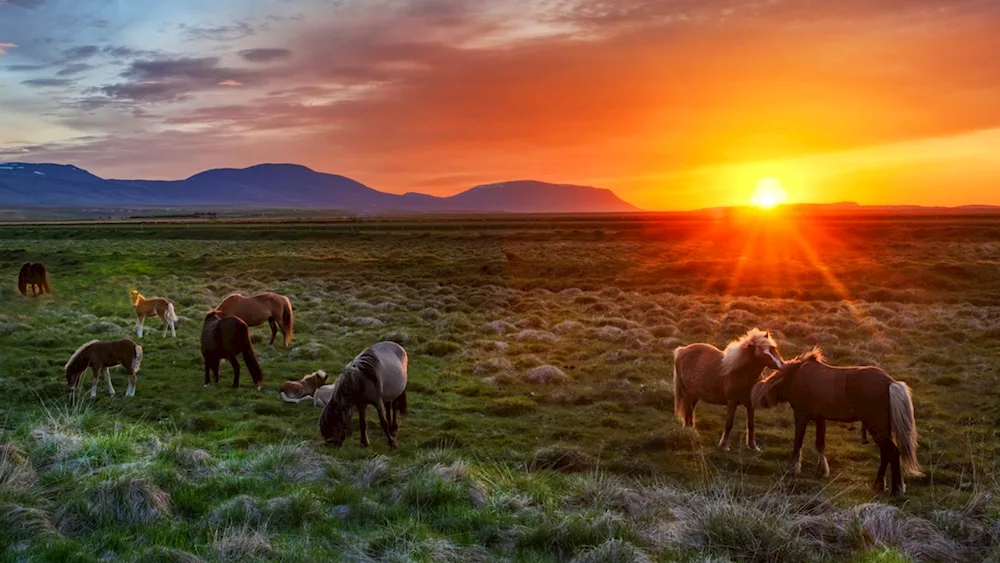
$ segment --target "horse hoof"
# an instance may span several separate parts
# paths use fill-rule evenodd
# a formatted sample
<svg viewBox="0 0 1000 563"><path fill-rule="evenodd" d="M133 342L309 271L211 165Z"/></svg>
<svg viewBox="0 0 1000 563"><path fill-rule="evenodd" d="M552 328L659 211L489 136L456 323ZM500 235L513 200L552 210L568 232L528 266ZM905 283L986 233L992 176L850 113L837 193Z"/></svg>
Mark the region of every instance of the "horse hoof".
<svg viewBox="0 0 1000 563"><path fill-rule="evenodd" d="M752 452L761 452L761 448L759 446L755 445L748 445L746 449Z"/></svg>
<svg viewBox="0 0 1000 563"><path fill-rule="evenodd" d="M399 448L399 444L396 442L394 441L389 443L390 448L395 450Z"/></svg>

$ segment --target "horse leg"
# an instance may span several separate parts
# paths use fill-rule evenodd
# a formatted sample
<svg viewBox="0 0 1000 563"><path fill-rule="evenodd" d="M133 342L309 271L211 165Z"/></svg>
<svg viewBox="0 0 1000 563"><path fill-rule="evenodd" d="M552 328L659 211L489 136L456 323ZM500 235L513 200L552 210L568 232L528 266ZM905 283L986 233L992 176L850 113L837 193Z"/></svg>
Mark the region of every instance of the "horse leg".
<svg viewBox="0 0 1000 563"><path fill-rule="evenodd" d="M176 339L175 322L173 319L170 319L169 322L170 329L172 337Z"/></svg>
<svg viewBox="0 0 1000 563"><path fill-rule="evenodd" d="M128 373L129 379L129 383L125 395L127 397L131 397L135 395L136 374L131 372Z"/></svg>
<svg viewBox="0 0 1000 563"><path fill-rule="evenodd" d="M746 413L747 430L746 443L747 449L751 451L758 452L762 450L756 445L755 438L755 411L752 405L749 402L745 405Z"/></svg>
<svg viewBox="0 0 1000 563"><path fill-rule="evenodd" d="M398 432L398 424L397 420L398 410L395 405L396 405L396 399L387 405L390 421L390 428L394 437Z"/></svg>
<svg viewBox="0 0 1000 563"><path fill-rule="evenodd" d="M729 401L727 404L726 420L724 432L718 444L718 448L719 448L725 451L730 451L729 442L729 438L734 422L735 412L738 405L737 401Z"/></svg>
<svg viewBox="0 0 1000 563"><path fill-rule="evenodd" d="M825 456L825 441L826 421L822 418L815 419L816 431L816 435L815 442L816 450L819 455L819 459L817 469L817 475L823 477L828 477L830 473L827 459Z"/></svg>
<svg viewBox="0 0 1000 563"><path fill-rule="evenodd" d="M864 423L863 421L861 424L861 444L864 445L869 443L867 428Z"/></svg>
<svg viewBox="0 0 1000 563"><path fill-rule="evenodd" d="M110 373L110 368L104 367L103 371L106 378L110 396L113 397L117 394L116 393L112 385Z"/></svg>
<svg viewBox="0 0 1000 563"><path fill-rule="evenodd" d="M163 328L163 332L162 337L165 338L167 334L167 331L170 326L170 321L164 316L160 318L162 320L164 325Z"/></svg>
<svg viewBox="0 0 1000 563"><path fill-rule="evenodd" d="M143 316L139 318L138 323L137 334L139 338L142 338L143 334L145 317Z"/></svg>
<svg viewBox="0 0 1000 563"><path fill-rule="evenodd" d="M380 423L390 447L394 449L398 448L398 444L390 429L389 423L386 414L384 403L380 400L378 400L375 405L378 413Z"/></svg>
<svg viewBox="0 0 1000 563"><path fill-rule="evenodd" d="M360 447L368 448L370 444L367 433L366 412L367 405L361 404L357 406L359 418Z"/></svg>
<svg viewBox="0 0 1000 563"><path fill-rule="evenodd" d="M885 473L890 461L891 450L888 448L892 444L890 438L884 437L877 437L873 436L880 450L880 464L873 486L874 493L883 493L885 489Z"/></svg>
<svg viewBox="0 0 1000 563"><path fill-rule="evenodd" d="M905 486L900 465L900 450L890 439L889 444L889 461L892 473L891 478L891 494L894 496L905 494Z"/></svg>
<svg viewBox="0 0 1000 563"><path fill-rule="evenodd" d="M278 326L273 316L268 318L268 323L272 333L270 341L268 346L273 346L275 341L278 330Z"/></svg>
<svg viewBox="0 0 1000 563"><path fill-rule="evenodd" d="M689 400L689 409L686 416L685 425L687 427L695 428L695 410L698 400L693 398Z"/></svg>
<svg viewBox="0 0 1000 563"><path fill-rule="evenodd" d="M101 374L99 369L96 366L92 365L90 367L93 375L92 386L90 396L92 399L96 398L97 392L97 388L99 380Z"/></svg>
<svg viewBox="0 0 1000 563"><path fill-rule="evenodd" d="M240 371L240 367L238 359L234 356L229 360L233 368L233 388L239 388Z"/></svg>
<svg viewBox="0 0 1000 563"><path fill-rule="evenodd" d="M805 435L809 420L808 416L795 412L795 432L793 448L792 462L787 471L796 474L801 473L801 451Z"/></svg>

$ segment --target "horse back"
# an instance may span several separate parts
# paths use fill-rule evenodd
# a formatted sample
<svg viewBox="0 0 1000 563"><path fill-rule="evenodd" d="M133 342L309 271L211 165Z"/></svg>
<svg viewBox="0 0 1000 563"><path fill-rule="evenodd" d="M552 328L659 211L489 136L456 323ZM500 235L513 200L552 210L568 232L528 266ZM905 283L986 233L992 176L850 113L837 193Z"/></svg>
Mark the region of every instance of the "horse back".
<svg viewBox="0 0 1000 563"><path fill-rule="evenodd" d="M392 401L405 391L407 383L408 357L404 348L395 342L386 341L373 344L370 349L379 359L377 371L382 383L382 393L384 401Z"/></svg>
<svg viewBox="0 0 1000 563"><path fill-rule="evenodd" d="M691 394L699 399L712 404L726 404L726 395L721 374L723 354L719 349L709 344L701 343L696 343L677 348L674 353L674 363L677 374L684 386Z"/></svg>

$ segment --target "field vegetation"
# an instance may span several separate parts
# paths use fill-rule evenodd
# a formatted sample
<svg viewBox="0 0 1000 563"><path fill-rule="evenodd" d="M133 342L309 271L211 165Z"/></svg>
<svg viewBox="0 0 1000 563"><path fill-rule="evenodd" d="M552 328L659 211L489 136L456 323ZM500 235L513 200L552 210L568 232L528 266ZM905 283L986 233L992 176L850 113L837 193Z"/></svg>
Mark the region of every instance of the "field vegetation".
<svg viewBox="0 0 1000 563"><path fill-rule="evenodd" d="M1000 561L1000 503L996 502L1000 352L1000 217L867 217L863 219L759 216L713 218L479 218L293 223L110 224L0 227L0 355L0 557L12 561L318 561L834 561ZM698 432L682 429L673 416L672 349L701 340L721 347L753 326L770 329L786 358L820 344L832 364L877 364L913 388L924 478L908 478L908 496L897 500L869 492L878 463L877 447L860 443L860 426L829 425L830 479L814 477L815 453L807 446L800 476L783 476L791 451L792 415L788 406L758 413L758 453L716 451L725 408L698 405ZM317 428L319 411L309 403L285 404L277 400L277 385L323 368L334 377L365 346L384 339L400 342L410 354L409 417L400 420L400 449L391 452L372 424L370 449L359 448L357 430L341 450L322 446ZM267 326L252 330L267 382L263 391L230 388L225 365L221 385L203 389L198 339L204 312L233 291L288 294L296 309L296 336L291 348L267 348ZM172 299L181 318L177 339L162 338L158 320L147 320L136 397L69 395L62 367L74 349L87 340L135 336L128 290ZM33 299L16 294L16 275L24 261L43 262L51 271L54 295ZM111 371L120 392L126 383L120 369Z"/></svg>

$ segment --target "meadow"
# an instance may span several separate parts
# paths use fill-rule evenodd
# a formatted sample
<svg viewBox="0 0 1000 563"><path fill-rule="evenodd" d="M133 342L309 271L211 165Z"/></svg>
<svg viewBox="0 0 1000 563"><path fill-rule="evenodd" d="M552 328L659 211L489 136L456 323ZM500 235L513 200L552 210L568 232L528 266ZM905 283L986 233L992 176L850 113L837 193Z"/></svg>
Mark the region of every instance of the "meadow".
<svg viewBox="0 0 1000 563"><path fill-rule="evenodd" d="M784 216L777 212L729 216L452 218L369 221L213 221L1 226L0 234L0 410L0 554L8 561L316 561L811 561L1000 560L1000 504L995 500L1000 409L1000 216ZM912 387L925 477L908 479L906 497L874 496L869 489L879 461L876 446L860 444L860 426L829 425L830 479L815 478L809 427L801 476L782 476L791 452L792 415L788 406L758 413L758 452L716 450L725 408L699 404L697 432L681 428L673 414L672 351L678 345L701 341L721 347L753 326L771 330L786 358L820 345L832 364L877 364ZM278 402L277 385L321 368L334 376L364 347L380 340L396 340L410 352L409 416L400 420L400 449L392 451L370 423L371 448L359 448L357 429L340 450L321 444L316 407ZM267 348L267 326L252 329L266 379L265 391L230 387L231 370L223 365L220 385L203 389L199 338L203 313L233 291L288 294L296 309L296 336L291 348ZM122 370L111 370L119 395L111 399L102 383L96 399L68 393L62 366L76 347L90 339L136 338L128 290L172 299L181 318L177 339L162 338L159 320L147 319L136 397L125 399ZM16 294L16 273L25 260L46 263L55 294L33 299ZM732 443L741 445L744 420L740 409Z"/></svg>

